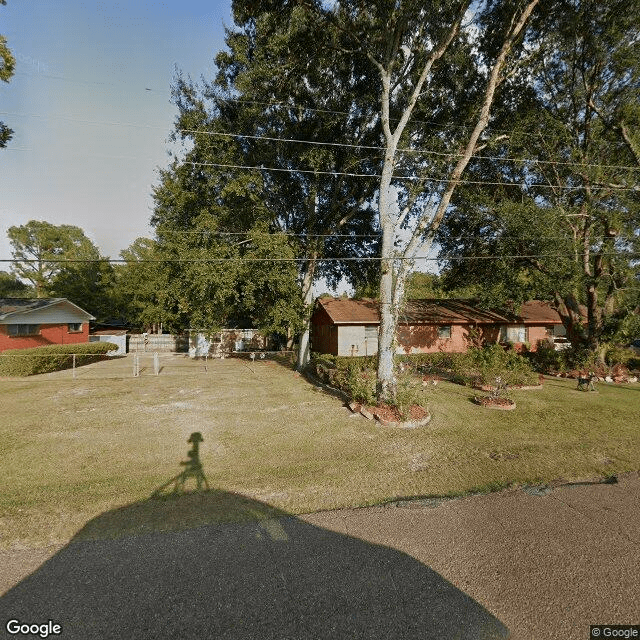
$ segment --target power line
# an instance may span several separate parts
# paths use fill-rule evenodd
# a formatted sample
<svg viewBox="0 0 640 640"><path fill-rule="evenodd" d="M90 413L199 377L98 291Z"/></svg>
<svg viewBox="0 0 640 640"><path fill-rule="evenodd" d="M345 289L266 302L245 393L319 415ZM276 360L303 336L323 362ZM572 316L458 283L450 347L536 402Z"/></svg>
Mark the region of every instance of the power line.
<svg viewBox="0 0 640 640"><path fill-rule="evenodd" d="M225 137L229 137L321 146L329 146L378 151L384 151L386 147L369 145L360 145L343 142L316 141L244 134L206 131L195 129L179 129L175 132ZM493 160L505 162L529 163L556 166L609 169L635 171L640 171L640 167L636 167L621 165L606 165L587 163L545 160L533 158L518 158L498 156L472 155L471 158L482 160ZM5 116L62 119L83 124L140 128L164 130L168 128L155 125L147 125L138 123L97 121L85 120L62 115L55 115L45 116L38 114L24 114L0 111L1 115ZM463 153L450 153L433 150L423 149L399 148L398 152L439 156L443 158L453 159L461 157ZM135 156L122 156L132 158Z"/></svg>
<svg viewBox="0 0 640 640"><path fill-rule="evenodd" d="M256 166L215 163L207 163L188 161L184 161L184 164L189 164L193 166L207 166L219 168L240 169L250 170L308 174L352 177L363 178L381 178L382 174L367 174L343 172L296 169ZM565 191L576 191L588 189L594 190L639 191L640 187L623 187L615 185L589 186L580 185L574 186L560 186L538 183L525 184L504 182L478 181L461 179L454 181L458 184L493 186L499 186L535 188L547 188ZM404 176L394 175L391 179L429 182L446 183L450 182L450 178L439 178L416 176Z"/></svg>
<svg viewBox="0 0 640 640"><path fill-rule="evenodd" d="M168 258L131 260L103 258L89 259L45 259L41 260L33 259L0 259L0 263L10 263L33 264L43 262L49 264L78 264L99 263L122 264L200 263L219 263L234 262L238 263L269 262L305 262L310 260L309 256L298 258L279 258L275 257L263 258L248 258L244 257L232 258ZM354 257L335 257L315 258L317 262L371 261L414 261L418 260L431 261L470 260L493 260L516 259L545 258L576 257L574 252L543 254L491 255L462 256L450 254L438 257L422 256L411 257L395 256L386 259L378 256ZM640 257L640 253L627 253L623 256L629 259ZM598 253L598 255L605 257L619 256L619 253Z"/></svg>
<svg viewBox="0 0 640 640"><path fill-rule="evenodd" d="M240 138L271 141L324 146L333 146L337 147L381 151L386 151L385 147L380 146L360 145L341 142L333 142L313 141L298 139L289 139L266 136L217 132L189 129L178 129L179 133L190 133L215 136ZM640 167L632 167L620 165L609 165L543 160L532 158L517 158L498 156L472 155L471 158L477 159L506 161L524 163L528 163L589 168L614 169L640 171ZM437 151L406 148L398 148L397 152L431 155L451 159L463 157L463 153L450 153Z"/></svg>
<svg viewBox="0 0 640 640"><path fill-rule="evenodd" d="M353 113L346 111L313 108L305 105L299 105L283 102L249 100L238 98L224 98L220 96L214 96L215 101L232 103L253 104L266 106L283 107L291 109L303 109L310 112L352 116ZM32 74L21 72L15 72L15 75L22 75L30 77L42 77L74 83L110 86L116 86L111 83L83 80L76 80L60 76L55 76L44 73ZM433 121L423 120L413 120L412 123L426 125L443 131L454 130L472 130L475 125L458 125L450 124L446 126ZM505 134L512 134L512 130L497 129L487 126L484 131ZM171 91L162 90L145 87L143 91L151 93L161 93L171 95ZM532 137L541 135L538 133L518 132L522 135ZM633 170L639 169L635 167L618 167ZM392 118L391 122L398 122L398 119ZM560 164L574 164L572 163L556 163ZM14 115L25 115L23 114L10 114ZM376 111L376 116L380 115ZM521 160L511 159L515 161ZM610 168L618 168L614 166Z"/></svg>
<svg viewBox="0 0 640 640"><path fill-rule="evenodd" d="M258 232L254 231L234 232L223 232L204 230L166 230L156 229L157 235L170 234L194 234L218 236L244 236L248 235L271 236L275 237L284 236L311 238L335 238L342 237L353 238L360 237L377 238L382 237L382 232L371 234L314 234L286 232Z"/></svg>

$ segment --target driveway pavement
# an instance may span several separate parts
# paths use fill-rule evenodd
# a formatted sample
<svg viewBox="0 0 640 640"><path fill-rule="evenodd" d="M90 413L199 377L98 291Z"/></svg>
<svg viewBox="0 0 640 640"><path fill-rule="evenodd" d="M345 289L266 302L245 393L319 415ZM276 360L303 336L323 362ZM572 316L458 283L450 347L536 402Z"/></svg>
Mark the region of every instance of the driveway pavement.
<svg viewBox="0 0 640 640"><path fill-rule="evenodd" d="M174 503L147 501L99 516L62 549L0 553L0 623L0 637L58 637L83 639L121 638L322 639L391 638L554 640L589 639L589 624L640 624L640 474L621 475L617 484L581 484L544 490L516 490L446 501L415 501L375 508L335 511L293 517L241 496L214 491L189 503L195 509L209 509L224 496L225 504L261 518L255 523L210 525L191 530L150 533L108 540L91 540L93 533L149 518L169 520ZM8 632L23 625L46 625L35 635L26 636ZM7 630L7 620L19 620Z"/></svg>

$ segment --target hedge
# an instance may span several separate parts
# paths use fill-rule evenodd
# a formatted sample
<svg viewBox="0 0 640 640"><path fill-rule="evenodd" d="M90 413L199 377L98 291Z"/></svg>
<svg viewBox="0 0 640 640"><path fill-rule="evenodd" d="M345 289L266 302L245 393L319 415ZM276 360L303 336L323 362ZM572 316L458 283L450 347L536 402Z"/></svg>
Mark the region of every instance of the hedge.
<svg viewBox="0 0 640 640"><path fill-rule="evenodd" d="M538 385L538 378L528 360L514 351L506 349L499 345L488 345L482 348L469 348L466 353L455 353L443 352L396 355L396 362L401 363L409 370L417 374L444 374L455 382L469 386L495 384L496 377L500 377L507 385ZM375 372L377 365L377 356L355 357L322 354L315 356L313 364L318 375L327 377L349 392L358 392L363 396L368 395L370 389L375 387L375 380L371 382L368 375L364 376L364 386L362 373Z"/></svg>
<svg viewBox="0 0 640 640"><path fill-rule="evenodd" d="M117 345L105 342L85 343L61 345L49 345L33 348L8 350L0 354L0 375L7 376L26 376L57 371L73 367L73 354L76 354L76 366L85 365L103 359L105 354L118 349Z"/></svg>

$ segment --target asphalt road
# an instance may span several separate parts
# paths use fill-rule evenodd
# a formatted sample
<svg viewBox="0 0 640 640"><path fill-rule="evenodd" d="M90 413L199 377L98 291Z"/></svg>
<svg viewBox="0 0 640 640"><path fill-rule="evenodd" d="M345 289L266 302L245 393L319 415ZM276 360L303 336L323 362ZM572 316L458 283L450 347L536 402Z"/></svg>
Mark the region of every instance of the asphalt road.
<svg viewBox="0 0 640 640"><path fill-rule="evenodd" d="M189 530L139 534L146 517L154 529L164 519L174 521L175 501L134 504L96 517L66 546L48 551L26 550L0 554L0 625L0 637L56 637L82 640L117 638L323 639L392 638L555 640L587 640L591 624L640 624L640 476L636 473L620 477L617 484L582 484L541 491L516 490L447 501L416 501L376 508L335 511L294 517L244 497L218 491L187 499L188 509L212 509L223 497L225 506L236 511L256 514L259 522L203 526ZM138 533L111 540L91 539L115 527L124 530L133 522ZM32 635L9 632L23 625L48 625Z"/></svg>

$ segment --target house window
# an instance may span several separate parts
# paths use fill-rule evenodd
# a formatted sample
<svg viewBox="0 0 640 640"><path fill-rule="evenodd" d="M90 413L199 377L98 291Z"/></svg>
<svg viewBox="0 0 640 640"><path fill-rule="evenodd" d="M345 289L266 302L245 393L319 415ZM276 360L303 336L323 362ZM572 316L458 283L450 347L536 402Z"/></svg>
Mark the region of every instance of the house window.
<svg viewBox="0 0 640 640"><path fill-rule="evenodd" d="M523 324L519 326L501 326L500 338L501 342L518 343L523 343L527 342L527 333L526 328Z"/></svg>
<svg viewBox="0 0 640 640"><path fill-rule="evenodd" d="M38 335L40 332L40 324L8 324L8 336L19 336Z"/></svg>
<svg viewBox="0 0 640 640"><path fill-rule="evenodd" d="M365 326L365 339L368 341L377 341L378 337L378 327L376 326Z"/></svg>
<svg viewBox="0 0 640 640"><path fill-rule="evenodd" d="M75 333L82 332L82 323L68 323L68 332L71 333Z"/></svg>
<svg viewBox="0 0 640 640"><path fill-rule="evenodd" d="M443 325L438 327L438 338L441 339L450 339L451 337L451 325Z"/></svg>

